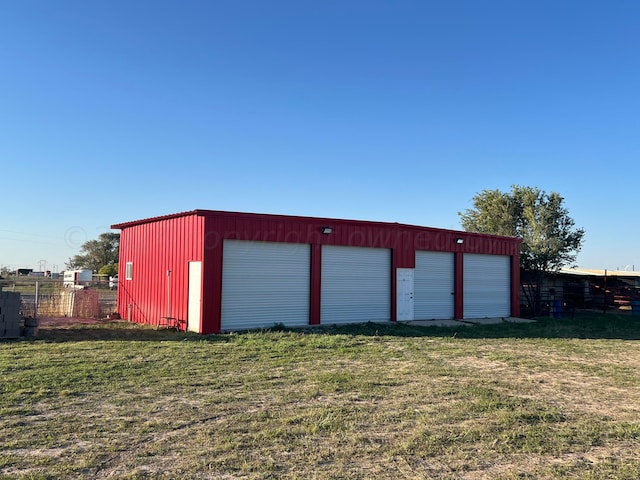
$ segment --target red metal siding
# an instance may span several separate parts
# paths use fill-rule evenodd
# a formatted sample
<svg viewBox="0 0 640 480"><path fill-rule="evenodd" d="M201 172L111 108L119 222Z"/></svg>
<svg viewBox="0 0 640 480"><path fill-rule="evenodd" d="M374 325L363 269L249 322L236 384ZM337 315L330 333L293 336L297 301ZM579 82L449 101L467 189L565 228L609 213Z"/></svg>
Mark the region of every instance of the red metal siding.
<svg viewBox="0 0 640 480"><path fill-rule="evenodd" d="M123 317L139 323L158 324L161 317L166 316L169 302L167 270L171 270L170 287L170 314L181 322L183 329L186 324L188 305L188 261L203 261L203 253L204 223L202 217L194 215L160 220L152 223L145 223L125 228L121 231L120 254L121 279L118 289L118 312ZM133 280L126 280L123 273L127 262L133 262Z"/></svg>
<svg viewBox="0 0 640 480"><path fill-rule="evenodd" d="M511 315L515 317L520 317L520 299L519 295L520 289L520 269L519 254L518 257L511 256L511 286L512 290L511 295Z"/></svg>
<svg viewBox="0 0 640 480"><path fill-rule="evenodd" d="M454 258L454 310L455 318L461 319L464 318L464 256L461 252L456 252Z"/></svg>
<svg viewBox="0 0 640 480"><path fill-rule="evenodd" d="M310 299L310 325L316 325L320 324L321 287L321 281L322 249L320 244L312 244L311 249L311 277L310 286L311 290Z"/></svg>
<svg viewBox="0 0 640 480"><path fill-rule="evenodd" d="M127 261L134 261L134 281L122 280L118 300L120 314L126 318L129 304L133 306L131 320L155 324L166 312L166 269L172 269L172 315L186 321L188 296L188 261L203 261L203 304L201 333L214 333L220 331L222 278L223 239L232 239L310 244L312 249L311 299L310 324L319 323L321 273L320 266L321 245L339 245L392 249L391 293L392 319L396 319L396 282L395 273L397 268L415 268L415 250L446 251L456 253L456 296L455 311L458 318L462 318L462 278L464 253L479 253L512 256L512 315L519 314L519 239L399 224L348 220L196 210L195 211L127 223L113 226L122 229L120 264L124 266ZM333 228L331 234L323 234L321 229L326 226Z"/></svg>
<svg viewBox="0 0 640 480"><path fill-rule="evenodd" d="M422 250L509 255L519 255L519 240L511 238L398 224L334 219L325 219L207 211L199 211L200 214L207 216L206 248L214 248L223 238L232 239L334 245L357 246L379 248L392 248L397 250L398 268L413 268L415 264L414 250ZM321 234L322 226L330 226L334 230L330 235ZM464 243L456 244L456 238L462 238Z"/></svg>
<svg viewBox="0 0 640 480"><path fill-rule="evenodd" d="M390 318L393 322L397 321L397 273L398 263L399 249L391 249L391 273L390 271L391 278L391 299L390 306L391 310L390 314Z"/></svg>
<svg viewBox="0 0 640 480"><path fill-rule="evenodd" d="M223 266L223 236L219 234L217 229L213 229L209 228L210 219L206 219L205 224L205 230L203 276L202 307L203 307L201 323L201 333L205 334L218 333L221 329L222 278Z"/></svg>

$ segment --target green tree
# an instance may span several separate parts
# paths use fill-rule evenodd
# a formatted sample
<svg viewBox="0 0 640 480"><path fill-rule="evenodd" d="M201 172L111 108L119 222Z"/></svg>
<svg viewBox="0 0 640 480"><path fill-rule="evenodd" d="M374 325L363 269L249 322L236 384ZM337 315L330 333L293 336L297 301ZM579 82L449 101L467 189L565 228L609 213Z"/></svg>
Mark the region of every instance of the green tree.
<svg viewBox="0 0 640 480"><path fill-rule="evenodd" d="M463 229L468 231L518 237L522 239L521 254L520 258L523 284L528 284L523 290L536 315L540 312L541 284L546 273L556 271L562 267L574 264L583 242L585 233L583 229L575 227L575 223L564 204L564 198L555 192L548 193L537 188L513 185L510 192L504 192L497 190L484 190L473 197L473 208L459 213Z"/></svg>
<svg viewBox="0 0 640 480"><path fill-rule="evenodd" d="M101 275L105 275L110 277L113 276L118 273L118 265L117 263L115 264L111 264L105 265L98 270L98 274Z"/></svg>
<svg viewBox="0 0 640 480"><path fill-rule="evenodd" d="M85 242L80 248L81 253L70 258L66 265L66 269L89 269L97 273L102 267L118 263L119 255L119 251L120 233L107 232L99 235L98 239Z"/></svg>

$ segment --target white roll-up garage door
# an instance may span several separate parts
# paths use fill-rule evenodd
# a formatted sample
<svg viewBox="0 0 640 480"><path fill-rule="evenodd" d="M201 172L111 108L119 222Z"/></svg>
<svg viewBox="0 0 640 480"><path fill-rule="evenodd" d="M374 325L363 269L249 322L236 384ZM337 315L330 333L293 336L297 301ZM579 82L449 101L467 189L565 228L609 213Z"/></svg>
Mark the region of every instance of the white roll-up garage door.
<svg viewBox="0 0 640 480"><path fill-rule="evenodd" d="M511 315L511 262L509 256L474 254L464 254L464 318L505 317Z"/></svg>
<svg viewBox="0 0 640 480"><path fill-rule="evenodd" d="M322 246L321 306L321 324L341 324L371 321L389 321L391 313L391 252L387 249L337 246Z"/></svg>
<svg viewBox="0 0 640 480"><path fill-rule="evenodd" d="M416 261L414 281L414 316L416 320L439 319L453 319L455 314L454 305L454 254L449 252L416 251Z"/></svg>
<svg viewBox="0 0 640 480"><path fill-rule="evenodd" d="M310 274L310 245L302 244L225 240L223 250L222 318L221 325L223 330L234 330L267 327L280 323L289 326L301 326L309 324Z"/></svg>

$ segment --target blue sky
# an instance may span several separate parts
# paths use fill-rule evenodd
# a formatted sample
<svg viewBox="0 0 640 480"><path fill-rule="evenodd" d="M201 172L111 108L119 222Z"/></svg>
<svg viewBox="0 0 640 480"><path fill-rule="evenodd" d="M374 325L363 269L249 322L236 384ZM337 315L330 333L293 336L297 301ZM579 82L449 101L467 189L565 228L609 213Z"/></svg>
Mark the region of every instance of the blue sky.
<svg viewBox="0 0 640 480"><path fill-rule="evenodd" d="M553 1L185 1L58 1L0 0L0 177L4 191L0 227L0 265L60 270L83 242L105 232L114 223L199 208L388 221L460 229L458 212L470 207L472 196L484 189L508 190L512 184L535 186L562 194L576 224L586 230L586 240L577 264L589 268L640 268L638 198L640 121L640 6L637 2Z"/></svg>

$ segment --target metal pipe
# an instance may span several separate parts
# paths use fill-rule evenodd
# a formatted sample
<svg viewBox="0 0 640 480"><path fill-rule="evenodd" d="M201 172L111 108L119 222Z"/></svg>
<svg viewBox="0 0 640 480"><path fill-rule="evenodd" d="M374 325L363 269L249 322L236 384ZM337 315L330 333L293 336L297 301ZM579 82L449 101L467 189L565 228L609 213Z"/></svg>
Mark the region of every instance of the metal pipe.
<svg viewBox="0 0 640 480"><path fill-rule="evenodd" d="M167 319L171 317L171 270L167 270L167 311L166 313Z"/></svg>

